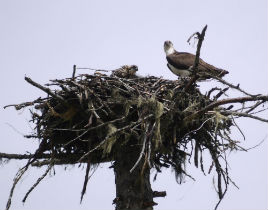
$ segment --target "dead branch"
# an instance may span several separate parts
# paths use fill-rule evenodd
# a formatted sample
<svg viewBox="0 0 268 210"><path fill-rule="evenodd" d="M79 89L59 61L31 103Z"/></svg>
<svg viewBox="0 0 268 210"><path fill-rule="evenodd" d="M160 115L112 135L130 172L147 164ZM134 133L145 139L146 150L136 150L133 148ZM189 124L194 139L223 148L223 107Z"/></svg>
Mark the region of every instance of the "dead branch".
<svg viewBox="0 0 268 210"><path fill-rule="evenodd" d="M52 162L51 161L50 159L52 158L51 154L23 154L25 155L18 154L14 154L0 153L0 159L17 160L31 160L34 156L36 160L32 163L31 162L31 166L39 167L43 166L48 165ZM85 163L86 161L87 160L79 161L77 160L82 156L79 154L55 154L53 157L53 164L56 165L63 165L81 163ZM113 160L108 158L110 157L104 157L106 158L98 159L94 159L94 157L91 161L92 164L109 162Z"/></svg>
<svg viewBox="0 0 268 210"><path fill-rule="evenodd" d="M17 184L23 175L27 170L29 166L29 165L27 166L26 164L26 166L18 170L18 171L13 180L13 184L11 188L8 200L6 206L6 210L8 210L10 207L14 191Z"/></svg>
<svg viewBox="0 0 268 210"><path fill-rule="evenodd" d="M14 179L7 206L9 208L14 189L24 172L31 166L37 167L55 165L83 163L88 163L81 196L82 200L89 177L89 165L114 161L117 153L122 152L122 145L130 150L137 151L137 160L130 172L135 169L136 165L144 161L142 171L145 167L154 168L160 173L162 168L173 168L176 180L181 182L185 176L192 178L185 170L186 157L194 155L194 164L204 172L202 153L208 151L213 160L213 165L218 177L216 190L221 201L224 197L228 184L233 183L229 177L226 156L227 151L248 151L240 146L240 141L231 139L230 130L232 126L238 126L234 118L249 117L264 122L268 122L268 120L254 115L267 109L259 105L265 105L268 100L268 95L252 95L241 89L239 85L235 86L221 79L219 81L228 87L224 88L211 87L207 94L203 95L199 90L197 86L179 80L173 81L151 76L145 77L126 78L101 74L86 74L76 75L73 71L73 77L59 80L51 80L47 88L26 77L26 81L47 93L50 97L40 98L33 101L14 105L16 109L30 107L31 121L35 128L33 134L26 136L39 141L39 146L34 154L10 154L0 153L0 159L28 159L28 164L20 170ZM243 97L219 99L222 95L227 93L229 87L248 95ZM196 55L195 70L198 66L201 45L205 35L206 26L200 35ZM240 109L231 110L223 105L240 104ZM46 175L45 173L28 192L29 194ZM55 92L52 87L58 88Z"/></svg>
<svg viewBox="0 0 268 210"><path fill-rule="evenodd" d="M231 115L243 117L247 117L250 118L264 122L268 122L268 119L266 119L259 117L246 113L242 112L226 111L221 111L222 114L227 115Z"/></svg>
<svg viewBox="0 0 268 210"><path fill-rule="evenodd" d="M259 95L255 95L251 94L240 88L240 84L236 85L234 85L219 77L206 73L203 74L209 75L212 79L213 78L217 80L221 83L226 85L232 88L233 89L235 89L243 93L248 96L253 97L257 96Z"/></svg>
<svg viewBox="0 0 268 210"><path fill-rule="evenodd" d="M184 89L187 92L190 87L195 83L198 78L197 72L198 70L199 61L200 57L200 53L203 40L204 40L205 34L207 28L207 24L203 29L201 33L197 32L191 36L188 40L192 38L195 35L197 35L198 39L198 41L196 53L194 65L192 68L193 72L193 76L187 84Z"/></svg>
<svg viewBox="0 0 268 210"><path fill-rule="evenodd" d="M76 65L73 65L73 67L72 80L76 79L75 78L76 68Z"/></svg>
<svg viewBox="0 0 268 210"><path fill-rule="evenodd" d="M144 136L142 149L141 151L138 159L134 165L130 170L130 173L132 173L137 166L141 160L143 155L144 155L145 148L147 139L147 134L149 125L147 123L146 126Z"/></svg>
<svg viewBox="0 0 268 210"><path fill-rule="evenodd" d="M35 82L31 79L29 77L25 77L25 80L32 85L42 90L48 94L49 95L59 100L62 104L67 105L69 104L64 100L64 98L52 92L50 89L43 86Z"/></svg>
<svg viewBox="0 0 268 210"><path fill-rule="evenodd" d="M153 197L165 197L167 195L166 192L167 191L153 191Z"/></svg>
<svg viewBox="0 0 268 210"><path fill-rule="evenodd" d="M48 100L48 98L43 98L39 97L39 98L31 102L26 102L19 104L13 104L7 105L3 107L4 109L9 107L14 106L16 110L19 110L25 107L31 106L37 103L37 104L42 103L42 101Z"/></svg>
<svg viewBox="0 0 268 210"><path fill-rule="evenodd" d="M130 129L135 126L139 124L143 121L153 116L152 114L151 114L147 116L142 119L138 120L137 122L133 122L130 124L122 128L118 129L114 132L106 136L104 140L100 142L97 146L88 152L79 159L78 162L81 162L93 152L98 149L110 138L118 133L128 129Z"/></svg>
<svg viewBox="0 0 268 210"><path fill-rule="evenodd" d="M87 184L89 179L89 172L91 167L90 160L89 158L87 165L86 172L85 176L82 190L80 199L80 203L82 203L83 197L86 191Z"/></svg>
<svg viewBox="0 0 268 210"><path fill-rule="evenodd" d="M47 168L44 174L40 177L38 179L34 185L30 188L24 197L22 201L24 204L26 200L29 195L37 186L47 175L49 171L50 171L53 166L53 165L51 162L50 164Z"/></svg>
<svg viewBox="0 0 268 210"><path fill-rule="evenodd" d="M255 105L250 107L245 113L249 113L256 109L256 108L265 102L266 101L258 101Z"/></svg>
<svg viewBox="0 0 268 210"><path fill-rule="evenodd" d="M234 103L242 103L252 101L268 101L268 96L263 95L260 95L256 96L253 97L251 96L245 97L241 97L235 98L225 99L218 101L213 102L207 106L198 111L194 113L189 116L188 116L183 119L184 123L186 123L195 118L205 113L206 112L211 110L221 105L229 104ZM242 116L247 116L246 115L245 113L245 115ZM256 117L255 119L257 119Z"/></svg>

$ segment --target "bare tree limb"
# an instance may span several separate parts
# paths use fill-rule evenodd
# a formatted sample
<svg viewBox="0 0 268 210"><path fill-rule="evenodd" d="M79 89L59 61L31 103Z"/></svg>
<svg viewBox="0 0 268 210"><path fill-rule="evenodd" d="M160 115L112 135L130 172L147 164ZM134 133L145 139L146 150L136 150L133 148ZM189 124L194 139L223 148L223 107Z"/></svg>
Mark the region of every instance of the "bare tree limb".
<svg viewBox="0 0 268 210"><path fill-rule="evenodd" d="M197 49L196 53L194 66L192 67L193 73L194 76L193 76L187 84L184 89L185 91L189 91L188 90L193 83L195 83L198 78L197 72L198 70L199 61L200 57L200 53L203 40L204 40L205 34L207 28L207 24L203 29L201 33L197 32L190 37L189 39L196 34L198 36L198 40Z"/></svg>
<svg viewBox="0 0 268 210"><path fill-rule="evenodd" d="M166 195L166 191L153 191L153 197L165 197Z"/></svg>
<svg viewBox="0 0 268 210"><path fill-rule="evenodd" d="M8 107L14 106L16 110L19 110L25 107L31 106L37 103L41 103L43 101L49 99L47 98L43 98L39 97L39 98L31 102L26 102L19 104L13 104L7 105L3 107L4 109Z"/></svg>
<svg viewBox="0 0 268 210"><path fill-rule="evenodd" d="M203 114L206 112L211 110L221 105L233 103L242 103L250 101L256 101L260 100L264 101L268 101L268 96L264 95L261 95L257 96L253 96L255 97L250 96L246 97L242 97L226 99L221 100L213 102L207 106L200 110L194 113L189 116L188 116L183 119L184 123L186 123L190 121L194 118Z"/></svg>
<svg viewBox="0 0 268 210"><path fill-rule="evenodd" d="M213 78L217 80L223 84L224 84L243 93L248 96L254 97L259 95L253 95L249 93L248 93L244 90L240 88L240 84L236 85L234 85L219 77L206 73L203 73L208 75L212 78Z"/></svg>
<svg viewBox="0 0 268 210"><path fill-rule="evenodd" d="M268 122L268 119L261 118L247 113L242 112L226 111L221 111L222 114L231 115L239 116L242 117L246 117L254 119L265 122Z"/></svg>
<svg viewBox="0 0 268 210"><path fill-rule="evenodd" d="M27 198L34 188L36 188L36 187L46 176L53 166L53 163L52 165L50 160L50 164L43 175L40 177L38 179L34 185L30 188L24 197L22 201L24 204Z"/></svg>
<svg viewBox="0 0 268 210"><path fill-rule="evenodd" d="M59 100L62 104L67 105L69 104L64 100L64 98L54 93L48 88L41 85L35 82L31 79L29 77L25 77L25 80L32 85L42 90L48 94L49 95Z"/></svg>

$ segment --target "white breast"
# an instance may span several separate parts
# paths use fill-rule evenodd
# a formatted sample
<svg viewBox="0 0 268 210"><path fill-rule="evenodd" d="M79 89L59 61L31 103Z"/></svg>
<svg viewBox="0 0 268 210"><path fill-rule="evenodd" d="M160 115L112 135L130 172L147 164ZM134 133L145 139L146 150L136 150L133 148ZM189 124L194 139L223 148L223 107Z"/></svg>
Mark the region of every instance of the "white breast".
<svg viewBox="0 0 268 210"><path fill-rule="evenodd" d="M173 66L169 64L168 65L169 67L172 72L176 75L182 77L189 77L191 74L190 70L180 69L178 69Z"/></svg>

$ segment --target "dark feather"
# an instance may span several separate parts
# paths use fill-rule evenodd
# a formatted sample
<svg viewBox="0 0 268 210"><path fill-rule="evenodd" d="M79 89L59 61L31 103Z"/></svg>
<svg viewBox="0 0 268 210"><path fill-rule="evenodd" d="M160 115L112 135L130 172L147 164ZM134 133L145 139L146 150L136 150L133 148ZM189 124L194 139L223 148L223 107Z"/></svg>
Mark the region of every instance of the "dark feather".
<svg viewBox="0 0 268 210"><path fill-rule="evenodd" d="M195 61L190 58L193 56L192 54L183 52L179 53L180 52L176 52L170 55L166 56L168 63L175 67L175 68L185 70L189 69L189 68L192 64Z"/></svg>
<svg viewBox="0 0 268 210"><path fill-rule="evenodd" d="M195 59L195 55L185 52L179 52L175 51L174 53L167 56L166 56L168 63L175 67L176 68L182 70L186 70L193 66L194 66ZM228 71L221 69L218 68L205 62L200 58L199 60L198 71L200 73L206 73L221 77L228 73ZM203 77L209 78L209 76L205 76Z"/></svg>

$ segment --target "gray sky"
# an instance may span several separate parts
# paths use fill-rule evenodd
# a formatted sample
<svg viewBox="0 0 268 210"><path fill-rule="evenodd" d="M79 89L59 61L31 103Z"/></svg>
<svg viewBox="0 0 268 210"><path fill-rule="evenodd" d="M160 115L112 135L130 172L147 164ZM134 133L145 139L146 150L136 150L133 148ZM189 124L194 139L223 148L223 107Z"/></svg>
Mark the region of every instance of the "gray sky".
<svg viewBox="0 0 268 210"><path fill-rule="evenodd" d="M60 1L12 0L8 1L0 0L0 49L1 93L0 106L32 100L46 94L24 82L25 74L43 85L50 79L71 77L73 64L83 67L114 69L125 64L135 64L139 66L139 74L144 76L148 75L161 76L167 79L177 79L167 68L163 47L164 40L172 40L177 50L195 53L195 48L188 45L186 41L192 33L203 28L208 23L208 28L201 52L201 57L206 61L218 67L226 69L231 73L224 78L235 84L239 83L242 87L250 92L267 94L268 72L267 58L268 54L267 31L267 0L236 0L217 1L213 0L193 1L186 0L176 1L137 0L133 1L117 0L109 1L97 0L93 1L71 0ZM11 209L39 210L48 209L113 209L112 202L115 196L114 175L112 170L108 169L109 163L100 167L90 180L82 205L79 204L80 193L83 186L84 170L76 167L56 167L56 176L47 177L30 195L25 205L21 203L23 196L44 170L31 169L16 188ZM261 146L246 153L233 153L229 155L231 176L240 188L239 190L231 186L219 209L229 210L236 209L267 209L267 165L267 140ZM160 204L154 209L213 209L218 200L212 182L213 174L205 176L189 164L186 170L196 178L197 182L187 179L183 185L176 184L173 173L167 169L152 186L154 190L167 190L167 197L155 199ZM32 140L24 139L21 133L26 134L32 131L31 125L27 122L29 118L29 110L17 111L11 108L6 110L0 109L0 152L21 153L34 150L38 144ZM267 125L253 120L244 119L239 121L247 138L245 142L237 130L233 128L233 138L243 141L243 146L248 147L254 146L267 135ZM23 162L13 161L0 166L0 209L4 209L14 175ZM211 87L213 83L200 83L203 93ZM235 91L229 96L238 96Z"/></svg>

